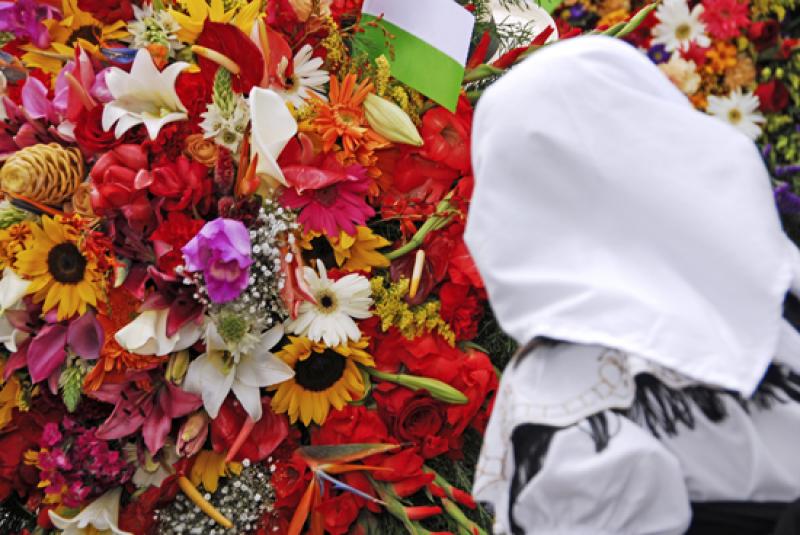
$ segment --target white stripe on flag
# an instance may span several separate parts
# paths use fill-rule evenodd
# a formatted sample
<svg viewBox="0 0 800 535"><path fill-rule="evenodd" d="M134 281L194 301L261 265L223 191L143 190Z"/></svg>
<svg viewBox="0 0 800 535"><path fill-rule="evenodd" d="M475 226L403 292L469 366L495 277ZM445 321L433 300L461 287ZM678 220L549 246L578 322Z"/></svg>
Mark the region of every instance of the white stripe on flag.
<svg viewBox="0 0 800 535"><path fill-rule="evenodd" d="M463 66L466 64L474 21L474 16L453 0L365 0L361 11L376 16L383 14L385 20L400 27L448 55Z"/></svg>

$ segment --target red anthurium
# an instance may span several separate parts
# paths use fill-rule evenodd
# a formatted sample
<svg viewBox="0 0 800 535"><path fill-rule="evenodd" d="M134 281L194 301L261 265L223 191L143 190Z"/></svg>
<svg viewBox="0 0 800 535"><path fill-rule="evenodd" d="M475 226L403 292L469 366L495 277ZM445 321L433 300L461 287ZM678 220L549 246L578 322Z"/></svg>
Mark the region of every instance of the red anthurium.
<svg viewBox="0 0 800 535"><path fill-rule="evenodd" d="M265 396L262 400L262 418L255 423L247 438L234 458L236 460L248 459L254 462L262 461L271 455L275 450L287 437L289 427L286 415L276 415L270 407L271 399ZM217 417L211 423L211 438L213 449L220 453L224 453L232 446L247 418L246 413L239 402L229 397L222 406Z"/></svg>
<svg viewBox="0 0 800 535"><path fill-rule="evenodd" d="M206 19L203 30L196 42L199 45L217 52L234 61L239 66L239 73L233 76L233 90L245 94L249 93L252 87L260 84L264 75L264 61L259 47L238 28L232 24L212 22ZM213 83L219 65L199 55L197 59L202 73L208 83Z"/></svg>

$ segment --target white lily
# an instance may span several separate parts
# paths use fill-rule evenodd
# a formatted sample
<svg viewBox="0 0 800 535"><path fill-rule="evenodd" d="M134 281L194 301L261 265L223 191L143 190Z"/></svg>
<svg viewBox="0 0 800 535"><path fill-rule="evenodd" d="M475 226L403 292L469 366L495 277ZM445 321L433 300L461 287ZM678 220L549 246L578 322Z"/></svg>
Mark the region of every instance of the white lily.
<svg viewBox="0 0 800 535"><path fill-rule="evenodd" d="M26 295L30 282L22 278L9 268L5 268L0 284L0 343L4 344L8 351L13 352L17 351L19 345L30 335L13 327L5 315L5 311L19 309L21 299Z"/></svg>
<svg viewBox="0 0 800 535"><path fill-rule="evenodd" d="M77 516L68 519L60 516L52 510L48 511L50 519L55 526L62 531L62 535L84 535L109 532L115 535L134 535L129 532L120 530L118 526L119 504L122 488L118 487L99 497L82 510Z"/></svg>
<svg viewBox="0 0 800 535"><path fill-rule="evenodd" d="M188 119L187 111L176 92L175 83L178 76L189 64L185 62L174 62L160 72L156 66L147 48L141 48L136 55L130 73L114 67L106 74L106 83L114 100L106 104L102 116L102 128L108 132L116 122L115 135L118 139L132 127L144 123L150 139L155 139L163 126L168 123Z"/></svg>
<svg viewBox="0 0 800 535"><path fill-rule="evenodd" d="M187 324L171 337L166 336L168 314L169 308L159 310L149 310L142 313L135 319L117 332L115 336L116 341L126 350L132 353L142 355L154 355L161 356L185 349L193 345L200 337L202 333L202 327L193 322Z"/></svg>
<svg viewBox="0 0 800 535"><path fill-rule="evenodd" d="M264 333L251 351L230 353L229 348L219 333L215 324L210 322L206 334L206 352L190 364L182 388L187 391L201 395L206 410L212 418L216 418L219 410L231 389L253 421L258 421L262 415L260 388L284 382L294 376L294 371L286 364L269 351L283 338L284 330L281 324Z"/></svg>
<svg viewBox="0 0 800 535"><path fill-rule="evenodd" d="M249 95L250 115L252 132L251 137L253 152L253 157L258 156L257 173L261 178L264 186L268 186L270 178L284 185L288 185L278 164L277 159L289 141L298 131L297 123L279 94L270 89L253 87Z"/></svg>

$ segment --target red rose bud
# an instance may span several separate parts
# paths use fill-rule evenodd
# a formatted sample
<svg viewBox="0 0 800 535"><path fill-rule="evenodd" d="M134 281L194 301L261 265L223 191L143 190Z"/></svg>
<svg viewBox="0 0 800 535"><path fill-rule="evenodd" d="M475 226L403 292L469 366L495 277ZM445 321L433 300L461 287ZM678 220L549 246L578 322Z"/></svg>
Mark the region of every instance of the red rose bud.
<svg viewBox="0 0 800 535"><path fill-rule="evenodd" d="M764 84L760 84L755 91L755 95L760 99L760 109L767 113L777 113L782 111L788 106L790 97L789 91L781 81L777 80L773 80Z"/></svg>
<svg viewBox="0 0 800 535"><path fill-rule="evenodd" d="M423 520L435 516L439 515L443 512L440 506L416 506L414 507L405 507L405 512L410 520L415 521Z"/></svg>
<svg viewBox="0 0 800 535"><path fill-rule="evenodd" d="M771 19L752 23L748 31L748 36L759 52L776 45L780 29L780 24L775 20Z"/></svg>

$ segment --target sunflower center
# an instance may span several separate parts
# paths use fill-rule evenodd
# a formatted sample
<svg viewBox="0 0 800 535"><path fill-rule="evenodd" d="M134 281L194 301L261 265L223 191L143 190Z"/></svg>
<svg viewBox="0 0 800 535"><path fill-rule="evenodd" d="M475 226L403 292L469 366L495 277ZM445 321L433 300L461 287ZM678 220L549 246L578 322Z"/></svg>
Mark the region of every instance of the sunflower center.
<svg viewBox="0 0 800 535"><path fill-rule="evenodd" d="M742 119L742 114L740 110L736 109L731 109L728 113L728 120L733 124L738 124Z"/></svg>
<svg viewBox="0 0 800 535"><path fill-rule="evenodd" d="M67 44L71 46L79 39L83 39L93 44L98 44L101 36L99 29L95 26L91 25L86 25L78 28L72 32L67 40Z"/></svg>
<svg viewBox="0 0 800 535"><path fill-rule="evenodd" d="M315 199L321 204L326 207L333 205L336 200L338 196L337 186L334 183L334 185L323 188L315 191Z"/></svg>
<svg viewBox="0 0 800 535"><path fill-rule="evenodd" d="M312 264L315 259L319 259L327 266L335 265L335 253L333 248L328 240L325 236L317 236L312 239L310 243L312 249L309 251L304 251L303 255L307 264Z"/></svg>
<svg viewBox="0 0 800 535"><path fill-rule="evenodd" d="M50 251L48 255L48 269L53 278L60 283L71 284L77 283L83 280L85 269L87 262L75 244L69 242L65 242L55 246Z"/></svg>
<svg viewBox="0 0 800 535"><path fill-rule="evenodd" d="M677 39L682 41L686 40L690 37L691 33L691 28L689 24L685 23L679 25L675 30L675 35Z"/></svg>
<svg viewBox="0 0 800 535"><path fill-rule="evenodd" d="M295 382L306 390L314 392L321 392L331 387L335 384L343 377L346 364L346 359L338 353L330 349L326 349L321 353L313 352L309 358L302 361L298 361L295 365Z"/></svg>

